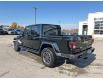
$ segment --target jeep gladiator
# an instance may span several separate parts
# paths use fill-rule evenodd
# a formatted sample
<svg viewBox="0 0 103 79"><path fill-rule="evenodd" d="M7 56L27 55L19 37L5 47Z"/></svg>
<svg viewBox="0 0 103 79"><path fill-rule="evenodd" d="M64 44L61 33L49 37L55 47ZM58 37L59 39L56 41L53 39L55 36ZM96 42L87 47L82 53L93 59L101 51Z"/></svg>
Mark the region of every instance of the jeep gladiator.
<svg viewBox="0 0 103 79"><path fill-rule="evenodd" d="M29 51L40 55L42 59L43 64L49 67L55 67L56 63L57 62L59 61L58 58L73 59L75 58L86 57L86 55L88 52L91 53L95 50L94 49L92 46L94 40L93 40L92 36L88 35L62 35L61 33L61 29L60 25L46 24L38 24L34 25L25 26L27 27L25 28L23 33L15 38L14 39L14 48L16 51L20 51L23 48L27 48L25 49Z"/></svg>

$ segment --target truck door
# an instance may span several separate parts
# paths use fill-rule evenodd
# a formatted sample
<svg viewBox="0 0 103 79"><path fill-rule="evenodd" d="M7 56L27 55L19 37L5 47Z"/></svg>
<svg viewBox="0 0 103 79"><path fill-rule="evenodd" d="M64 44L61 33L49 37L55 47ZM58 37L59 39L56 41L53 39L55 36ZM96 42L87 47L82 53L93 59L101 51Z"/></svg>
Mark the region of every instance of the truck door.
<svg viewBox="0 0 103 79"><path fill-rule="evenodd" d="M30 32L31 28L31 26L27 26L24 31L24 34L22 40L23 46L30 48L32 48L31 36Z"/></svg>
<svg viewBox="0 0 103 79"><path fill-rule="evenodd" d="M41 29L40 31L40 25L35 25L31 27L32 41L31 39L32 44L32 48L38 50L40 46L41 41L40 40L40 33Z"/></svg>

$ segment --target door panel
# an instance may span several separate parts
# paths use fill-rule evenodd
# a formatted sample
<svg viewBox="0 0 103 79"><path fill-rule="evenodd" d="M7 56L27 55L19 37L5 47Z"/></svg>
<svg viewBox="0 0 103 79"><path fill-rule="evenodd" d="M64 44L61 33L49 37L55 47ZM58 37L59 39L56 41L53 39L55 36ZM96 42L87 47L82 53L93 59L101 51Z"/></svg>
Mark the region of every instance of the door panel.
<svg viewBox="0 0 103 79"><path fill-rule="evenodd" d="M35 32L31 34L33 35L31 36L33 36L31 42L32 40L32 48L37 50L38 48L39 50L40 44L40 25L36 25L32 26L32 32Z"/></svg>
<svg viewBox="0 0 103 79"><path fill-rule="evenodd" d="M22 40L23 44L23 46L31 48L31 42L29 38L28 39L28 35L25 35Z"/></svg>
<svg viewBox="0 0 103 79"><path fill-rule="evenodd" d="M26 26L25 30L24 31L24 35L22 39L23 46L27 47L32 48L32 45L30 37L29 39L30 33L31 26L30 28L30 26Z"/></svg>

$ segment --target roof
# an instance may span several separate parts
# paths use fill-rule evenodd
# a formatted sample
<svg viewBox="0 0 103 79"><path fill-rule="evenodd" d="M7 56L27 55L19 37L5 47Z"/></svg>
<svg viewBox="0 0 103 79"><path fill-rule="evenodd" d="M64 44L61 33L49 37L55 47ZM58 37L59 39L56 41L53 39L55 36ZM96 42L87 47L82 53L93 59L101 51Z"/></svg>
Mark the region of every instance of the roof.
<svg viewBox="0 0 103 79"><path fill-rule="evenodd" d="M28 27L29 26L40 25L52 25L58 27L60 27L60 25L52 24L34 24L26 26Z"/></svg>

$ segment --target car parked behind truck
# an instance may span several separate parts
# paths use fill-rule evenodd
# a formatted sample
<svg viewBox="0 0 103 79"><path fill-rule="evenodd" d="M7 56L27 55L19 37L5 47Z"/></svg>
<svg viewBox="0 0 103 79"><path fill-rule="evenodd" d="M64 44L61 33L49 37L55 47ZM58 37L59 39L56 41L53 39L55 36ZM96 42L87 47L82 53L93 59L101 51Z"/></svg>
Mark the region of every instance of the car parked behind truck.
<svg viewBox="0 0 103 79"><path fill-rule="evenodd" d="M57 62L61 60L57 60L60 58L67 59L71 59L83 57L86 57L88 52L91 53L95 50L94 49L92 46L94 40L93 40L92 36L88 35L62 35L61 33L61 29L60 25L46 24L35 24L37 25L32 25L26 26L26 27L23 33L15 38L14 39L14 48L16 51L20 51L23 48L27 49L26 50L40 55L42 59L43 64L49 67L55 67Z"/></svg>
<svg viewBox="0 0 103 79"><path fill-rule="evenodd" d="M8 34L7 30L3 29L3 26L1 24L0 29L0 35L4 35Z"/></svg>
<svg viewBox="0 0 103 79"><path fill-rule="evenodd" d="M19 29L8 29L8 34L11 35L20 35L22 31Z"/></svg>

